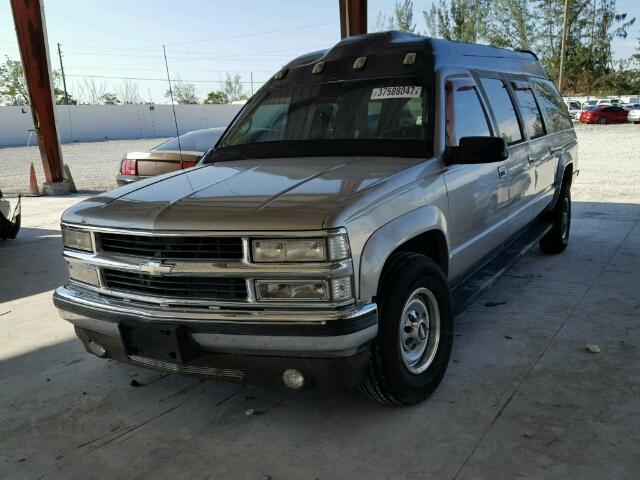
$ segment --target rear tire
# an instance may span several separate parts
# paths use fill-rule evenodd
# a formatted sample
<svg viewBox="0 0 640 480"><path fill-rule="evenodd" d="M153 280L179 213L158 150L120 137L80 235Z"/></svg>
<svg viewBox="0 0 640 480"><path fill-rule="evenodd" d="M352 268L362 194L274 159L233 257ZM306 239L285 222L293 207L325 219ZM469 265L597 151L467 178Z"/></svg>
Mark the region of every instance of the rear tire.
<svg viewBox="0 0 640 480"><path fill-rule="evenodd" d="M607 123L607 119L604 117L600 117L597 121L597 123L603 125Z"/></svg>
<svg viewBox="0 0 640 480"><path fill-rule="evenodd" d="M553 223L553 227L539 242L540 249L547 254L558 254L565 250L568 244L570 232L571 220L571 204L570 185L565 182L562 185L557 203L547 216L548 220Z"/></svg>
<svg viewBox="0 0 640 480"><path fill-rule="evenodd" d="M371 399L383 404L410 405L426 399L437 387L445 374L452 348L454 321L452 303L446 278L437 264L424 255L407 252L397 252L390 257L383 271L378 294L379 318L379 331L372 347L372 355L367 379L360 389Z"/></svg>

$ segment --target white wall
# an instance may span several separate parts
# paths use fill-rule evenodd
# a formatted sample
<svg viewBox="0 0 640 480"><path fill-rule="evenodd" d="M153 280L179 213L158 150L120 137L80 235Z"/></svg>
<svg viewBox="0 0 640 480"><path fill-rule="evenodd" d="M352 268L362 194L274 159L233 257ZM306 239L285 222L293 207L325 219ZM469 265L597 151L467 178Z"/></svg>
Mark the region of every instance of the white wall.
<svg viewBox="0 0 640 480"><path fill-rule="evenodd" d="M150 138L175 136L175 126L171 105L73 105L69 106L57 105L56 110L56 122L61 143L77 141L93 141L115 139ZM180 134L203 128L226 126L243 105L175 105ZM0 106L0 147L5 146L26 145L29 137L29 129L33 128L32 115L29 107ZM31 144L35 143L34 137Z"/></svg>

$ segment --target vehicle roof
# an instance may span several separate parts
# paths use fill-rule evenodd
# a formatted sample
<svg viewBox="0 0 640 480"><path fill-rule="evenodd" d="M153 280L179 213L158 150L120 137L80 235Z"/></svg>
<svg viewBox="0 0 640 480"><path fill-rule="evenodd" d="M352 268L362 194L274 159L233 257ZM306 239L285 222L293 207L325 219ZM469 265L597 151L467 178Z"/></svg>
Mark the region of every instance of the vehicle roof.
<svg viewBox="0 0 640 480"><path fill-rule="evenodd" d="M284 77L276 82L285 84L306 81L310 82L343 79L406 75L412 72L419 73L429 73L445 67L459 67L508 73L523 74L548 78L537 58L532 52L517 51L484 45L429 38L424 36L395 31L387 31L345 38L329 49L312 52L296 58L283 68ZM366 63L363 69L353 69L353 62L360 57L366 57ZM404 65L403 61L407 53L416 53L416 58L414 64ZM321 74L312 74L313 64L324 62Z"/></svg>

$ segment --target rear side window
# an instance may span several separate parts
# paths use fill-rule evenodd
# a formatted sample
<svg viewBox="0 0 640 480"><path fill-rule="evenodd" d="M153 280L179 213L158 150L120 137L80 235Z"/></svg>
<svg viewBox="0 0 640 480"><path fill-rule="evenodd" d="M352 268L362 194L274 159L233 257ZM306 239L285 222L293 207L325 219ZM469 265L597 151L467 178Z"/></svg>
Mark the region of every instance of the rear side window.
<svg viewBox="0 0 640 480"><path fill-rule="evenodd" d="M508 144L513 144L523 139L519 125L515 109L505 85L502 80L490 78L481 78L481 83L486 94L487 98L495 117L500 134Z"/></svg>
<svg viewBox="0 0 640 480"><path fill-rule="evenodd" d="M536 79L532 79L532 83L540 106L546 118L547 128L550 132L557 132L572 128L572 123L571 118L559 92L551 81ZM591 106L595 105L596 101L590 101L585 104Z"/></svg>
<svg viewBox="0 0 640 480"><path fill-rule="evenodd" d="M457 146L461 138L472 136L491 136L491 133L484 110L481 103L476 89L472 87L464 87L459 89L455 92L454 111L454 129L454 139L450 139L453 145Z"/></svg>
<svg viewBox="0 0 640 480"><path fill-rule="evenodd" d="M530 87L525 88L519 87L514 89L515 94L522 118L528 135L530 139L534 139L543 136L545 132L542 116Z"/></svg>

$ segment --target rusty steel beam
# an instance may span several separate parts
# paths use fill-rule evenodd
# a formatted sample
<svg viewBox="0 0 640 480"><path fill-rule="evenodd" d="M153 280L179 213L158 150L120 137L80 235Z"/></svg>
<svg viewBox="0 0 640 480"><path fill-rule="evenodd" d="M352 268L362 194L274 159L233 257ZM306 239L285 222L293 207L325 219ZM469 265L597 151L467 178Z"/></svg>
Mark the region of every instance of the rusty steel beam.
<svg viewBox="0 0 640 480"><path fill-rule="evenodd" d="M367 32L367 0L339 0L340 17L341 37L344 38L355 35L366 34Z"/></svg>
<svg viewBox="0 0 640 480"><path fill-rule="evenodd" d="M63 182L63 161L55 122L54 97L50 64L49 59L44 11L40 0L10 0L16 33L33 116L34 126L37 132L39 149L44 169L46 182L54 184Z"/></svg>

